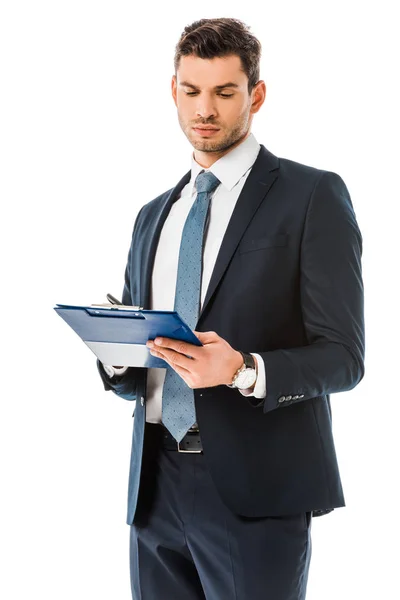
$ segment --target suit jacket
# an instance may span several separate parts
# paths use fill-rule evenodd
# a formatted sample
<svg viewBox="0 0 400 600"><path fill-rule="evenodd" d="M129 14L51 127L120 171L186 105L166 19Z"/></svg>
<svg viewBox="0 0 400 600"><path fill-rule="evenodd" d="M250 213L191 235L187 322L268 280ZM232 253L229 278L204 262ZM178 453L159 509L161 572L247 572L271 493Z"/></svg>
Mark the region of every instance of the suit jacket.
<svg viewBox="0 0 400 600"><path fill-rule="evenodd" d="M196 327L197 331L215 331L236 349L260 353L266 366L267 397L263 400L243 396L238 390L223 385L194 390L196 413L206 461L215 485L224 503L236 514L253 517L286 515L308 510L319 516L345 504L332 433L330 394L353 389L364 375L364 327L362 271L361 267L362 239L347 187L338 174L277 157L261 144L260 151L240 195L226 230ZM176 186L144 205L136 217L126 268L122 302L149 308L151 275L160 232L173 202L190 179L189 170ZM127 523L131 524L135 516L143 458L147 368L129 368L123 376L110 379L96 361L105 388L128 400L136 400L129 482Z"/></svg>

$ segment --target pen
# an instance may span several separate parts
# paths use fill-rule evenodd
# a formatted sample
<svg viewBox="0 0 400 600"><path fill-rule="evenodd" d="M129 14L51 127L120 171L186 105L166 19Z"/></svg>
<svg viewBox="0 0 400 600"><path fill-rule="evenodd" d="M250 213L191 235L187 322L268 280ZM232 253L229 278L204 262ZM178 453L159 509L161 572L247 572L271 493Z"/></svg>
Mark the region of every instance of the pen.
<svg viewBox="0 0 400 600"><path fill-rule="evenodd" d="M108 301L112 304L118 305L122 305L122 302L121 302L113 296L110 294L108 292L106 296Z"/></svg>

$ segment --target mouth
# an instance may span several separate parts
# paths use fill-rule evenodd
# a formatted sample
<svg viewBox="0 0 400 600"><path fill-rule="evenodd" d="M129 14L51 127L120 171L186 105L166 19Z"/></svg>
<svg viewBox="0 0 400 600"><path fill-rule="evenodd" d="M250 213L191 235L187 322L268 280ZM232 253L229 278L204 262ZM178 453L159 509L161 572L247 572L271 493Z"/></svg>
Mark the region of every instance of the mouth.
<svg viewBox="0 0 400 600"><path fill-rule="evenodd" d="M207 137L213 135L219 131L219 129L217 128L209 127L194 127L193 130L199 135L205 136Z"/></svg>

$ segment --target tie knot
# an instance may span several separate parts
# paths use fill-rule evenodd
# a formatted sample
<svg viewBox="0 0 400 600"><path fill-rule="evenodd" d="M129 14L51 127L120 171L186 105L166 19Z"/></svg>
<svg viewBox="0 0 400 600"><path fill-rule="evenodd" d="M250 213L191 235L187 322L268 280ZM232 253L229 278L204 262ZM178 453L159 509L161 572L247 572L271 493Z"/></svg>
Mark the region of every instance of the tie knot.
<svg viewBox="0 0 400 600"><path fill-rule="evenodd" d="M203 192L207 192L207 193L211 192L220 184L220 180L211 172L202 171L198 175L195 181L195 186L198 193Z"/></svg>

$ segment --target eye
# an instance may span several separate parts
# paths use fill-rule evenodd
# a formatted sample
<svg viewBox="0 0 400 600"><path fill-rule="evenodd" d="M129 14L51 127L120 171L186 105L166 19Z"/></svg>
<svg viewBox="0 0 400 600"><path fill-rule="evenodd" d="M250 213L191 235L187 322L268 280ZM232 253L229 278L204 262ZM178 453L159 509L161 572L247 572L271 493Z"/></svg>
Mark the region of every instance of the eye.
<svg viewBox="0 0 400 600"><path fill-rule="evenodd" d="M229 98L233 96L233 94L226 94L220 93L219 96L223 98ZM197 95L197 92L185 92L185 94L189 96L193 96Z"/></svg>

